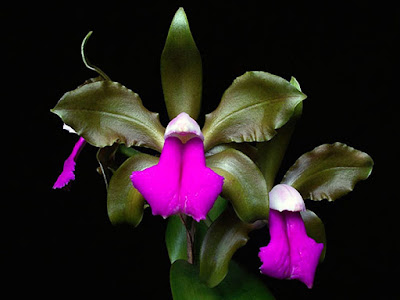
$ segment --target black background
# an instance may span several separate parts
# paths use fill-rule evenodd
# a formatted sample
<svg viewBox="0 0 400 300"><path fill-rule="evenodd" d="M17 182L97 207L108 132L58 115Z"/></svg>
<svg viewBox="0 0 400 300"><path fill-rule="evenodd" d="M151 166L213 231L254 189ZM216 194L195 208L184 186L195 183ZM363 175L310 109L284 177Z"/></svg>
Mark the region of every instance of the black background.
<svg viewBox="0 0 400 300"><path fill-rule="evenodd" d="M285 78L296 77L308 98L304 103L304 114L297 127L282 166L281 177L300 155L323 143L343 142L370 154L376 163L373 172L368 180L358 184L353 192L335 202L306 203L325 223L328 241L326 261L318 267L313 290L309 290L300 282L262 278L278 299L360 299L364 297L394 299L400 295L394 281L398 275L398 188L395 182L398 132L398 76L395 72L398 66L395 44L399 39L399 14L394 2L390 6L383 2L329 2L295 3L271 1L237 3L226 1L201 4L169 1L157 2L100 2L28 4L16 3L1 10L2 74L2 122L3 174L1 213L1 253L2 291L9 290L16 295L24 293L55 298L67 295L109 295L148 299L152 298L169 299L169 262L164 242L165 222L161 217L153 217L148 209L141 224L136 230L126 226L112 226L107 218L105 189L102 178L96 173L95 147L88 146L82 152L77 165L76 179L70 192L51 190L52 186L77 138L63 130L60 119L49 112L62 95L96 74L85 68L80 58L80 43L89 30L95 31L86 49L90 60L102 68L110 77L138 93L149 110L159 112L164 127L168 122L163 100L159 71L159 60L171 20L179 6L184 6L203 61L203 100L201 124L205 114L216 107L223 92L235 78L250 70L267 71ZM237 252L235 258L251 272L258 274L258 249L268 242L268 229L253 232L249 244Z"/></svg>

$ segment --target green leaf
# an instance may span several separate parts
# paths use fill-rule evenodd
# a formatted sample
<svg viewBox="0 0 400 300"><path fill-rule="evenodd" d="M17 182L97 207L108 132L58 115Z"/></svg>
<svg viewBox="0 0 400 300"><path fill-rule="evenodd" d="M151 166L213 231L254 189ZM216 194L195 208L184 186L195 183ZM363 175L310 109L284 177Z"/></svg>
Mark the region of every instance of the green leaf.
<svg viewBox="0 0 400 300"><path fill-rule="evenodd" d="M135 155L125 161L112 176L109 184L107 196L107 207L110 220L113 224L127 223L136 226L139 224L142 218L145 202L143 197L133 186L130 177L133 171L140 171L149 167L153 166L158 163L158 158L147 154L140 153L140 154Z"/></svg>
<svg viewBox="0 0 400 300"><path fill-rule="evenodd" d="M172 265L170 271L170 282L172 294L174 300L195 300L199 299L204 300L217 300L221 299L218 294L216 290L208 288L206 284L201 281L198 276L198 270L195 265L190 264L186 261L182 260L176 260Z"/></svg>
<svg viewBox="0 0 400 300"><path fill-rule="evenodd" d="M263 282L256 276L248 272L238 264L233 261L231 261L228 274L224 280L215 288L219 291L222 296L221 299L238 300L250 300L248 299L257 300L274 300L275 298Z"/></svg>
<svg viewBox="0 0 400 300"><path fill-rule="evenodd" d="M320 264L324 260L326 252L326 234L324 225L320 218L312 211L311 210L307 210L305 211L301 211L300 213L305 225L306 231L308 236L316 241L316 242L325 244L324 245L324 247L320 257Z"/></svg>
<svg viewBox="0 0 400 300"><path fill-rule="evenodd" d="M212 224L204 238L200 253L200 277L209 287L213 287L219 284L225 277L228 271L229 263L236 250L246 244L248 240L248 234L251 230L255 229L255 225L246 223L240 220L232 209L226 209L214 223Z"/></svg>
<svg viewBox="0 0 400 300"><path fill-rule="evenodd" d="M236 213L240 219L246 222L253 222L262 219L267 219L269 210L268 201L268 196L267 187L263 176L253 161L241 152L234 149L228 149L207 158L207 165L217 173L225 178L222 193L222 197L230 201L235 209Z"/></svg>
<svg viewBox="0 0 400 300"><path fill-rule="evenodd" d="M118 83L106 80L88 83L81 86L76 89L65 94L51 111L61 117L64 123L70 126L81 136L91 144L101 148L112 145L114 142L123 143L128 147L133 145L147 147L161 152L164 140L164 129L159 120L158 114L148 111L143 105L141 100L137 94Z"/></svg>
<svg viewBox="0 0 400 300"><path fill-rule="evenodd" d="M326 144L317 147L310 152L303 154L287 172L284 177L282 183L290 185L297 189L304 199L319 200L325 199L332 201L343 196L352 190L357 182L361 180L365 180L370 175L373 165L373 161L369 155L344 144L338 143Z"/></svg>
<svg viewBox="0 0 400 300"><path fill-rule="evenodd" d="M207 150L214 146L222 143L237 142L260 142L267 141L275 135L277 129L283 126L289 119L292 115L295 108L306 96L290 83L282 78L265 72L248 72L237 78L229 88L225 92L219 105L216 110L206 116L205 124L203 130L205 141L205 149Z"/></svg>
<svg viewBox="0 0 400 300"><path fill-rule="evenodd" d="M172 295L174 300L214 300L218 299L241 300L274 300L275 298L261 280L252 274L250 274L236 263L232 261L230 268L229 273L221 284L214 288L209 288L199 279L198 272L198 267L182 260L178 260L171 266L170 275L170 279Z"/></svg>
<svg viewBox="0 0 400 300"><path fill-rule="evenodd" d="M202 87L202 66L201 57L192 36L187 18L183 8L179 8L174 17L171 24L164 49L161 58L161 74L164 96L169 118L172 119L182 112L188 113L193 119L197 118L200 110Z"/></svg>
<svg viewBox="0 0 400 300"><path fill-rule="evenodd" d="M171 264L180 259L187 260L187 244L186 229L178 215L173 215L168 218L168 223L167 225L165 237L167 249Z"/></svg>

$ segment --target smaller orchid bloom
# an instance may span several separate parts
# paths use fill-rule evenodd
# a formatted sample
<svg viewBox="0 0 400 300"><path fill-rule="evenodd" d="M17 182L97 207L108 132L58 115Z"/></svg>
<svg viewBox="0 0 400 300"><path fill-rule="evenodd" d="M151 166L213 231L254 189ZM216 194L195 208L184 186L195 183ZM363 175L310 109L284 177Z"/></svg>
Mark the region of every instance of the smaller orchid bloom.
<svg viewBox="0 0 400 300"><path fill-rule="evenodd" d="M142 171L134 171L131 176L132 184L143 196L149 204L152 209L153 215L160 215L165 218L171 215L182 213L191 216L197 221L205 219L208 212L212 207L215 201L222 190L224 178L207 167L204 152L203 135L197 122L186 113L182 112L168 124L165 133L165 141L158 164Z"/></svg>
<svg viewBox="0 0 400 300"><path fill-rule="evenodd" d="M85 146L86 142L84 138L80 137L79 139L73 148L72 152L71 153L67 159L65 160L62 173L59 176L53 186L53 189L57 189L62 188L68 185L70 181L74 180L75 178L75 174L74 174L76 162L80 152L83 148ZM63 128L71 133L75 133L75 132L72 128L65 124L64 124Z"/></svg>
<svg viewBox="0 0 400 300"><path fill-rule="evenodd" d="M270 242L266 247L260 248L259 257L262 262L260 270L263 274L280 279L297 279L306 284L308 288L312 288L316 269L323 247L323 243L317 243L307 235L305 227L300 211L305 210L305 204L299 192L291 186L284 184L278 184L269 192L270 210L269 218Z"/></svg>

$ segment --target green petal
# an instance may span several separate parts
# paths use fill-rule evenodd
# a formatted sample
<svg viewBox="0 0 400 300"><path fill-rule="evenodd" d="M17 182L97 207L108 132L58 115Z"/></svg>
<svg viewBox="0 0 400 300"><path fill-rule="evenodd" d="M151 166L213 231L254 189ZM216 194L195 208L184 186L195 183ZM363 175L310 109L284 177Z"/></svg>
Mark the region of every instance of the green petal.
<svg viewBox="0 0 400 300"><path fill-rule="evenodd" d="M310 152L303 154L286 173L282 182L292 186L298 190L304 199L319 200L325 199L332 201L345 195L352 190L357 182L368 178L372 170L373 164L372 158L367 154L341 143L336 143L332 144L325 144L317 147Z"/></svg>
<svg viewBox="0 0 400 300"><path fill-rule="evenodd" d="M91 144L100 148L112 145L114 142L123 143L128 147L133 145L147 147L161 152L164 140L164 129L159 120L158 114L150 112L144 107L140 98L137 94L118 83L108 81L98 81L85 84L72 91L66 93L51 111L61 117L64 123L70 126L82 137Z"/></svg>
<svg viewBox="0 0 400 300"><path fill-rule="evenodd" d="M186 15L183 8L179 8L172 21L168 34L166 42L161 58L161 74L163 91L168 114L169 118L172 119L182 112L188 113L193 119L197 118L200 110L202 87L202 66L201 57L191 33Z"/></svg>
<svg viewBox="0 0 400 300"><path fill-rule="evenodd" d="M205 124L203 130L205 141L205 149L208 150L214 146L222 143L237 142L260 142L267 141L275 135L277 129L281 127L289 120L293 113L295 108L306 96L290 83L282 78L265 72L248 72L237 78L229 88L225 92L219 105L216 110L206 116Z"/></svg>
<svg viewBox="0 0 400 300"><path fill-rule="evenodd" d="M230 201L235 209L236 213L240 219L246 222L253 222L262 219L267 219L269 210L268 201L268 196L267 187L263 176L253 161L241 152L234 149L227 149L207 158L207 166L225 178L222 193L222 197Z"/></svg>
<svg viewBox="0 0 400 300"><path fill-rule="evenodd" d="M110 220L113 224L127 223L137 227L141 221L143 214L145 202L143 197L133 186L130 177L133 171L140 171L158 163L158 158L150 155L140 153L140 154L135 155L125 161L112 176L108 187L107 200L107 207Z"/></svg>

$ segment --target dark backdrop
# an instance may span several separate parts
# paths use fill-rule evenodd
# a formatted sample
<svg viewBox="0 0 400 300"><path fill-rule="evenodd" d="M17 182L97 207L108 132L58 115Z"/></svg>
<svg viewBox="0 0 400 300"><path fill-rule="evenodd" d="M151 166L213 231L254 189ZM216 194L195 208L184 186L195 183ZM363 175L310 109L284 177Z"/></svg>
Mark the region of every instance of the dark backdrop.
<svg viewBox="0 0 400 300"><path fill-rule="evenodd" d="M370 154L376 163L373 172L367 181L359 183L353 192L335 202L306 203L325 223L328 241L327 259L317 270L314 287L311 291L297 281L283 281L262 277L278 299L360 299L365 297L395 299L399 294L394 282L398 272L398 240L396 162L398 83L395 44L399 39L399 16L397 8L379 1L372 4L347 2L313 2L309 4L269 1L256 2L248 1L239 5L225 1L199 4L169 1L155 2L100 2L28 5L22 3L4 7L1 12L2 74L2 122L3 174L1 213L1 270L3 274L1 285L16 294L47 295L56 299L64 295L106 295L166 299L170 298L169 279L169 262L164 241L165 221L147 211L140 226L135 229L125 226L112 226L107 218L105 189L102 178L96 173L95 147L84 148L77 165L76 179L70 192L51 190L52 186L77 137L63 131L60 119L49 112L62 95L96 74L85 68L80 57L80 42L89 30L94 31L87 50L91 61L98 65L115 81L120 82L138 93L149 110L159 112L164 126L167 122L159 74L159 61L170 22L179 5L185 7L194 37L202 56L204 78L203 115L216 107L223 92L236 77L249 70L267 71L288 79L293 75L297 78L308 97L304 104L303 116L297 127L282 167L281 176L300 155L323 143L343 142ZM258 249L268 242L268 229L254 232L248 245L237 252L234 257L254 273L259 273Z"/></svg>

